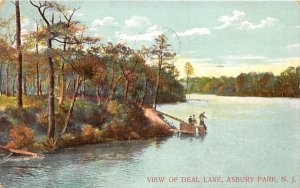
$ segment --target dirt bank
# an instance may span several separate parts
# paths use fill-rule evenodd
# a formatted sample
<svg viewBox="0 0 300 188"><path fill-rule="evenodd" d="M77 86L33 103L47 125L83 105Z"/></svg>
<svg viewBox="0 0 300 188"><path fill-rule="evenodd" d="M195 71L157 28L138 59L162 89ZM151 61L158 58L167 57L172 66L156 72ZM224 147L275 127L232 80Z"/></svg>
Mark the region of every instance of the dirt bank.
<svg viewBox="0 0 300 188"><path fill-rule="evenodd" d="M154 124L160 125L161 126L165 126L169 128L171 128L171 126L167 123L159 116L158 112L157 112L152 108L143 108L145 116L149 119L149 121L153 123Z"/></svg>

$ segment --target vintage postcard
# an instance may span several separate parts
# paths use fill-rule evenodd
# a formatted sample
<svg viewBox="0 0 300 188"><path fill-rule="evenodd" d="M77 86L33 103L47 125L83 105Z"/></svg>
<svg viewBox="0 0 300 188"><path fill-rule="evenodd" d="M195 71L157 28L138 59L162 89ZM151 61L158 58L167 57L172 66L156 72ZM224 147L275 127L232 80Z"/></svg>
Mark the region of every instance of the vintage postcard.
<svg viewBox="0 0 300 188"><path fill-rule="evenodd" d="M191 187L216 188L300 188L300 1L294 0L275 1L181 0L112 0L56 0L52 1L26 0L0 0L0 188L19 188L48 187L71 188L94 187L117 188L187 188Z"/></svg>

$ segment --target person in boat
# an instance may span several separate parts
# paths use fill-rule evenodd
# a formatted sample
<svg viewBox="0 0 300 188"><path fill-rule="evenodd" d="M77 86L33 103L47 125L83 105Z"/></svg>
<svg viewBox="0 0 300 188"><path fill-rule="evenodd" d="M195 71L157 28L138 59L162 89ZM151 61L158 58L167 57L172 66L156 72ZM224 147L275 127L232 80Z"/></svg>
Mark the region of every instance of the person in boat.
<svg viewBox="0 0 300 188"><path fill-rule="evenodd" d="M200 121L200 125L203 125L205 129L206 131L207 129L207 128L204 122L205 117L207 120L207 117L205 116L205 112L201 112L203 113L200 113L199 117Z"/></svg>
<svg viewBox="0 0 300 188"><path fill-rule="evenodd" d="M192 116L191 115L188 119L189 124L192 124L193 122Z"/></svg>
<svg viewBox="0 0 300 188"><path fill-rule="evenodd" d="M194 114L192 118L192 122L195 126L197 123L197 121L195 115Z"/></svg>

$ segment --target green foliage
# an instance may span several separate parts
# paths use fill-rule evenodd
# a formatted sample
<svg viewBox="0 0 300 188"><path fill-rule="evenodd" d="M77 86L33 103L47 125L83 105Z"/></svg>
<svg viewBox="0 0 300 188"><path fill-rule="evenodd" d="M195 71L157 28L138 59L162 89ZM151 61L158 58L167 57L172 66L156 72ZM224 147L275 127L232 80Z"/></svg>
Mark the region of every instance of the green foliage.
<svg viewBox="0 0 300 188"><path fill-rule="evenodd" d="M29 125L34 123L35 122L37 110L36 109L31 107L25 108L17 108L10 106L6 108L4 112L7 116L9 121L13 124L25 124Z"/></svg>
<svg viewBox="0 0 300 188"><path fill-rule="evenodd" d="M83 144L82 138L80 134L72 133L67 133L63 134L58 140L58 143L59 147L63 147L72 146Z"/></svg>
<svg viewBox="0 0 300 188"><path fill-rule="evenodd" d="M80 100L82 99L76 101L74 110L72 118L71 118L73 122L78 122L86 124L90 124L95 126L99 126L105 122L107 118L107 116L106 112L102 109L100 109L96 102L84 100Z"/></svg>
<svg viewBox="0 0 300 188"><path fill-rule="evenodd" d="M271 73L265 72L267 73L243 73L239 74L236 78L223 76L220 78L210 78L206 77L194 78L191 79L190 90L194 93L202 93L222 95L229 96L227 95L250 96L275 97L300 97L300 87L299 89L300 81L300 67L294 68L295 67L290 67L282 72L279 76L275 76ZM181 84L185 84L183 80L181 80Z"/></svg>

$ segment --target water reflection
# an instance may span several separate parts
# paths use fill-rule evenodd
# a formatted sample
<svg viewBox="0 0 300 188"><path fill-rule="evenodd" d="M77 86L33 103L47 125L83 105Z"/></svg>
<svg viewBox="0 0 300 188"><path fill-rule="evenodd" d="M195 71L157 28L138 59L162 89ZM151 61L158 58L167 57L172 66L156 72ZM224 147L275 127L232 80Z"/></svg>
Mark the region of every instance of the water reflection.
<svg viewBox="0 0 300 188"><path fill-rule="evenodd" d="M198 141L203 142L207 134L203 135L195 134L190 134L178 133L180 134L175 134L175 136L179 138L181 140L187 140L191 142L194 141Z"/></svg>

